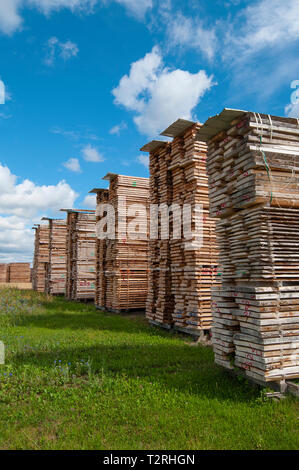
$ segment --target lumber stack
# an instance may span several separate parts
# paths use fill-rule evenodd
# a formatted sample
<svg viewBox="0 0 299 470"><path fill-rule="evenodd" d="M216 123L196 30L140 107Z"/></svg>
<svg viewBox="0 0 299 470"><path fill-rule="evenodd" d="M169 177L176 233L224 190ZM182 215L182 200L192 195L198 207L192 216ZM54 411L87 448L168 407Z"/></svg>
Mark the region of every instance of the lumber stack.
<svg viewBox="0 0 299 470"><path fill-rule="evenodd" d="M228 369L236 367L251 379L263 384L272 381L278 382L299 376L299 257L298 253L299 239L299 181L297 172L299 168L299 120L235 110L224 110L220 115L210 119L198 133L198 139L208 142L207 165L209 176L211 214L220 218L216 228L218 242L220 249L220 262L223 268L222 285L213 290L213 344L216 362Z"/></svg>
<svg viewBox="0 0 299 470"><path fill-rule="evenodd" d="M98 246L98 252L97 281L98 285L96 302L98 307L118 312L131 309L145 309L148 286L148 254L149 198L149 179L119 175L109 173L104 179L109 181L109 193L102 192L98 196L98 201L107 200L113 210L115 218L115 236L99 241ZM101 224L106 215L100 213L98 204L97 211L97 225ZM137 203L141 206L133 208ZM136 217L138 217L138 221L135 225Z"/></svg>
<svg viewBox="0 0 299 470"><path fill-rule="evenodd" d="M209 329L211 325L211 286L219 280L217 264L217 254L215 227L215 221L210 218L209 213L208 184L206 170L206 144L196 141L195 136L200 128L200 124L180 119L161 134L173 138L173 142L153 141L140 149L150 153L150 203L174 209L170 213L169 222L163 223L160 210L158 238L150 241L150 284L147 305L147 318L162 325L174 326L187 332L198 332ZM184 218L189 207L191 216L190 237L186 231ZM174 226L179 227L180 236L174 233ZM171 229L168 235L168 225ZM179 208L177 213L175 207Z"/></svg>
<svg viewBox="0 0 299 470"><path fill-rule="evenodd" d="M0 283L5 283L9 282L9 265L4 263L1 263L0 266Z"/></svg>
<svg viewBox="0 0 299 470"><path fill-rule="evenodd" d="M67 226L68 230L67 239L67 272L66 295L69 300L83 300L94 299L95 295L96 259L95 211L81 210L67 210Z"/></svg>
<svg viewBox="0 0 299 470"><path fill-rule="evenodd" d="M31 273L30 263L10 263L9 266L9 283L21 284L22 283L30 283Z"/></svg>
<svg viewBox="0 0 299 470"><path fill-rule="evenodd" d="M46 267L46 292L49 294L57 295L66 293L67 258L67 226L65 220L55 219L44 219L49 221L49 262Z"/></svg>
<svg viewBox="0 0 299 470"><path fill-rule="evenodd" d="M34 227L35 233L35 242L34 257L32 275L32 281L33 289L39 292L45 292L46 286L46 266L49 261L49 229L48 225L38 225Z"/></svg>
<svg viewBox="0 0 299 470"><path fill-rule="evenodd" d="M106 239L96 237L96 278L95 301L95 305L99 307L105 308L106 302ZM105 189L96 188L89 192L97 195L97 208L101 204L108 204L109 200L109 190ZM100 220L100 217L96 217L96 219Z"/></svg>

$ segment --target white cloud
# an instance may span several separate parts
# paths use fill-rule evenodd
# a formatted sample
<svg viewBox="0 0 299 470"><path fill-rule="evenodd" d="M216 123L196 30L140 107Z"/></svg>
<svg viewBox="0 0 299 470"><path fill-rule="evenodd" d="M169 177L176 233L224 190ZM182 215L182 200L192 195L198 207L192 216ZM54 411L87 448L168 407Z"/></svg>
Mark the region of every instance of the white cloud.
<svg viewBox="0 0 299 470"><path fill-rule="evenodd" d="M80 173L81 171L80 163L78 159L76 158L70 158L67 162L63 163L63 166L69 170L73 172L77 172Z"/></svg>
<svg viewBox="0 0 299 470"><path fill-rule="evenodd" d="M65 206L72 207L77 195L75 191L64 181L60 181L57 185L39 186L27 179L19 183L16 176L12 174L8 167L4 166L0 164L0 213L14 215L21 217L32 217L40 211L56 211L60 209L62 202Z"/></svg>
<svg viewBox="0 0 299 470"><path fill-rule="evenodd" d="M149 156L147 155L142 155L144 154L137 156L137 161L148 169L149 167Z"/></svg>
<svg viewBox="0 0 299 470"><path fill-rule="evenodd" d="M77 45L71 41L70 42L69 40L64 43L60 43L61 52L60 53L61 57L65 60L67 60L78 55L79 50Z"/></svg>
<svg viewBox="0 0 299 470"><path fill-rule="evenodd" d="M22 19L18 12L18 8L23 0L0 0L0 29L3 33L7 34L11 34L16 31L20 27L22 23Z"/></svg>
<svg viewBox="0 0 299 470"><path fill-rule="evenodd" d="M142 20L147 12L152 8L153 4L152 0L0 0L0 30L5 34L11 34L18 30L22 24L23 20L20 14L20 9L31 8L36 8L43 14L48 16L50 14L55 11L57 12L63 9L68 9L75 13L77 12L86 14L90 14L94 12L94 7L99 4L104 5L116 2L120 4L126 9L128 13L140 20Z"/></svg>
<svg viewBox="0 0 299 470"><path fill-rule="evenodd" d="M6 114L1 112L0 115L0 119L2 119L6 120L12 118L12 115L10 114Z"/></svg>
<svg viewBox="0 0 299 470"><path fill-rule="evenodd" d="M56 37L52 37L47 41L47 45L48 51L45 60L45 64L49 66L53 66L57 55L65 61L69 60L69 59L78 55L79 50L77 45L71 41L61 42Z"/></svg>
<svg viewBox="0 0 299 470"><path fill-rule="evenodd" d="M162 67L162 58L158 48L156 45L151 52L146 54L145 57L135 62L131 65L130 74L122 77L118 86L112 92L115 98L115 103L120 104L131 110L137 111L141 111L145 104L145 98L139 96L145 91L150 89L156 80L159 71Z"/></svg>
<svg viewBox="0 0 299 470"><path fill-rule="evenodd" d="M96 195L87 195L84 200L82 204L83 206L91 209L95 209L96 207Z"/></svg>
<svg viewBox="0 0 299 470"><path fill-rule="evenodd" d="M289 117L299 118L299 80L294 80L291 84L291 91L292 89L290 104L287 105L285 109L285 114Z"/></svg>
<svg viewBox="0 0 299 470"><path fill-rule="evenodd" d="M288 104L285 109L286 116L290 117L297 118L299 119L299 102L293 104L292 103Z"/></svg>
<svg viewBox="0 0 299 470"><path fill-rule="evenodd" d="M232 48L232 54L235 54L235 49L241 49L244 55L255 53L267 48L275 46L279 49L284 48L289 44L299 39L299 5L298 0L284 0L282 3L281 0L262 0L252 5L251 5L241 11L235 20L235 27L228 33L227 42Z"/></svg>
<svg viewBox="0 0 299 470"><path fill-rule="evenodd" d="M26 225L27 220L20 217L12 216L4 217L0 216L0 262L26 261L31 262L34 242L33 232L30 226Z"/></svg>
<svg viewBox="0 0 299 470"><path fill-rule="evenodd" d="M81 140L99 140L98 136L90 130L89 129L77 130L66 130L58 126L55 126L50 129L51 134L52 133L58 135L60 135L66 138L74 141Z"/></svg>
<svg viewBox="0 0 299 470"><path fill-rule="evenodd" d="M94 147L89 144L82 149L83 158L87 161L90 162L103 162L104 160L104 158L102 154L100 154L98 150Z"/></svg>
<svg viewBox="0 0 299 470"><path fill-rule="evenodd" d="M116 0L116 2L122 5L134 16L138 19L143 19L149 9L150 10L153 6L153 1L151 0Z"/></svg>
<svg viewBox="0 0 299 470"><path fill-rule="evenodd" d="M167 26L167 43L170 48L175 48L179 46L203 51L201 52L209 58L207 59L212 59L215 53L217 42L215 28L205 29L200 19L196 18L186 17L180 13L175 16L171 13L164 14L164 20Z"/></svg>
<svg viewBox="0 0 299 470"><path fill-rule="evenodd" d="M109 133L112 135L117 135L119 136L122 130L126 130L127 128L127 124L124 122L119 123L121 124L116 125L110 129Z"/></svg>
<svg viewBox="0 0 299 470"><path fill-rule="evenodd" d="M213 86L212 77L208 77L205 71L202 70L194 74L179 69L175 70L171 70L164 66L162 57L158 48L154 47L152 51L143 58L132 64L129 75L125 75L120 81L119 86L112 91L115 98L115 104L122 105L129 110L134 111L138 113L134 120L140 132L151 136L162 130L173 121L179 118L192 119L192 114L193 110L198 104L205 92Z"/></svg>
<svg viewBox="0 0 299 470"><path fill-rule="evenodd" d="M33 245L33 234L31 228L33 223L39 223L40 217L48 215L56 216L62 205L72 208L78 195L65 181L61 181L57 185L43 186L39 186L29 180L24 180L19 183L17 177L11 173L10 169L0 163L0 261L4 262L19 261L32 261Z"/></svg>
<svg viewBox="0 0 299 470"><path fill-rule="evenodd" d="M98 0L27 0L28 5L34 6L44 13L48 14L53 11L57 11L64 8L68 8L72 11L76 11L76 10L81 12L88 13L92 12L94 6L97 4Z"/></svg>

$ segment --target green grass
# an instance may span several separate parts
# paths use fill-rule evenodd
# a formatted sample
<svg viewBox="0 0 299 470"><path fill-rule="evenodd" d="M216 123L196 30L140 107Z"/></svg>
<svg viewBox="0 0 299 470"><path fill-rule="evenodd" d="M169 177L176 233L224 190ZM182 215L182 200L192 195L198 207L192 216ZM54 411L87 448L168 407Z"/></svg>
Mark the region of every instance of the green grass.
<svg viewBox="0 0 299 470"><path fill-rule="evenodd" d="M0 295L0 339L6 344L6 364L0 367L0 449L222 449L298 449L298 401L291 397L279 402L266 399L262 390L251 386L243 380L234 379L213 363L212 349L192 344L190 339L149 327L142 316L123 316L98 312L93 306L69 302L59 298L51 298L31 292L9 291L1 290Z"/></svg>

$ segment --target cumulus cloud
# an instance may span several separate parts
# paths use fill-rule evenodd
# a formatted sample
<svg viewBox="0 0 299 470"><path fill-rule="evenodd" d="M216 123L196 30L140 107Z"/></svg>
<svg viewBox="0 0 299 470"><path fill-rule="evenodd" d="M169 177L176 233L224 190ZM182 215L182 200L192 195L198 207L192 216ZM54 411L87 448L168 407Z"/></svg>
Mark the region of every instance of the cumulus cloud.
<svg viewBox="0 0 299 470"><path fill-rule="evenodd" d="M126 130L127 128L127 124L124 122L119 123L121 124L116 125L110 129L109 133L112 135L117 135L119 136L122 130Z"/></svg>
<svg viewBox="0 0 299 470"><path fill-rule="evenodd" d="M176 15L172 13L167 13L165 18L167 27L167 43L170 48L183 47L199 50L209 59L212 59L216 50L217 40L215 28L206 29L199 18L195 18L187 17L180 13Z"/></svg>
<svg viewBox="0 0 299 470"><path fill-rule="evenodd" d="M116 2L124 6L128 11L130 13L138 19L143 19L148 10L150 10L153 6L153 1L151 0L116 0Z"/></svg>
<svg viewBox="0 0 299 470"><path fill-rule="evenodd" d="M77 194L65 181L61 181L57 185L39 186L29 180L19 182L17 177L12 173L8 167L0 164L0 259L2 262L19 261L31 261L33 250L33 234L31 228L33 223L39 221L41 216L51 215L56 216L62 205L69 207L73 207Z"/></svg>
<svg viewBox="0 0 299 470"><path fill-rule="evenodd" d="M93 7L97 4L98 0L27 0L27 4L36 7L41 11L46 14L48 14L53 11L57 11L64 8L68 8L72 11L78 11L82 12L89 13L93 11Z"/></svg>
<svg viewBox="0 0 299 470"><path fill-rule="evenodd" d="M3 33L7 34L11 34L16 31L20 27L22 23L22 19L18 12L18 9L21 4L23 0L0 0L0 29Z"/></svg>
<svg viewBox="0 0 299 470"><path fill-rule="evenodd" d="M96 148L89 144L82 149L82 154L84 159L89 162L102 162L104 161L104 157L103 156Z"/></svg>
<svg viewBox="0 0 299 470"><path fill-rule="evenodd" d="M144 154L137 156L137 161L148 169L149 167L149 156L147 155L142 155Z"/></svg>
<svg viewBox="0 0 299 470"><path fill-rule="evenodd" d="M69 170L73 172L75 172L80 173L81 171L80 163L78 159L76 158L70 158L68 161L63 163L63 166Z"/></svg>
<svg viewBox="0 0 299 470"><path fill-rule="evenodd" d="M20 217L32 217L41 211L56 211L60 209L61 203L69 207L72 207L77 196L76 192L64 181L60 181L57 185L39 186L27 179L19 183L17 177L11 173L10 169L0 163L0 213L14 215Z"/></svg>
<svg viewBox="0 0 299 470"><path fill-rule="evenodd" d="M45 64L49 66L54 65L55 60L57 56L61 57L65 61L77 56L79 51L78 46L74 42L70 41L63 42L59 41L57 37L51 37L47 42L47 54L45 60Z"/></svg>
<svg viewBox="0 0 299 470"><path fill-rule="evenodd" d="M291 95L291 101L285 108L285 112L286 116L290 117L299 118L299 80L294 80L291 84L291 88L293 91Z"/></svg>
<svg viewBox="0 0 299 470"><path fill-rule="evenodd" d="M84 200L82 205L85 207L89 209L95 209L96 207L96 195L87 195Z"/></svg>
<svg viewBox="0 0 299 470"><path fill-rule="evenodd" d="M26 220L20 217L12 216L4 217L0 216L0 262L26 261L31 262L32 260L32 255L34 240L32 229L26 225Z"/></svg>
<svg viewBox="0 0 299 470"><path fill-rule="evenodd" d="M108 5L114 2L122 5L130 15L132 15L139 20L143 19L148 10L152 8L152 0L0 0L0 30L5 34L11 34L18 30L22 24L23 20L20 14L21 9L30 8L35 8L43 14L48 15L55 11L59 11L63 9L68 9L75 13L90 14L95 11L94 7L97 5Z"/></svg>
<svg viewBox="0 0 299 470"><path fill-rule="evenodd" d="M299 100L298 102L293 104L293 103L288 104L285 109L286 116L290 117L297 118L299 119Z"/></svg>
<svg viewBox="0 0 299 470"><path fill-rule="evenodd" d="M255 53L270 47L277 46L279 49L299 39L299 21L298 0L285 0L282 2L279 0L262 0L249 6L241 11L235 18L235 26L228 32L227 40L233 48L231 53L235 53L235 49L241 49L243 54L247 55Z"/></svg>
<svg viewBox="0 0 299 470"><path fill-rule="evenodd" d="M132 64L129 75L125 75L120 81L119 84L112 92L115 98L115 104L124 106L128 110L134 111L138 114L134 120L140 132L151 136L162 130L173 121L179 118L192 119L192 113L202 97L213 85L213 79L202 70L194 74L180 69L172 70L165 67L160 51L158 47L154 47L152 51L143 58Z"/></svg>

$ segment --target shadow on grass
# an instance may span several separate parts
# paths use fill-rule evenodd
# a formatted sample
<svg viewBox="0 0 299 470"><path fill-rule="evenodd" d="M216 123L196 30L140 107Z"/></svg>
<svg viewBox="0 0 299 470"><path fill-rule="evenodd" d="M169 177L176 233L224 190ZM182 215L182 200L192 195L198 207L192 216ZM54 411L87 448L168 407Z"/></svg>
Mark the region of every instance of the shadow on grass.
<svg viewBox="0 0 299 470"><path fill-rule="evenodd" d="M92 369L95 374L101 374L103 370L108 374L114 376L122 376L134 379L139 378L162 385L169 389L189 392L212 399L248 402L259 395L259 391L244 382L232 377L225 371L214 364L213 353L212 349L200 346L192 347L183 340L178 341L178 335L150 327L144 317L124 316L96 310L94 306L88 306L74 302L67 302L61 299L55 299L49 302L44 302L46 313L42 312L38 315L25 315L18 321L18 325L30 328L47 328L53 330L93 330L99 333L99 337L93 337L92 344L82 345L82 333L77 338L72 335L67 345L67 332L62 344L52 351L38 349L32 352L26 350L14 356L10 362L16 366L31 365L47 370L54 367L54 361L60 360L62 364L91 360L92 364ZM100 335L101 331L111 332L111 335Z"/></svg>
<svg viewBox="0 0 299 470"><path fill-rule="evenodd" d="M173 389L177 391L188 392L211 399L225 400L241 402L248 402L259 395L259 391L242 381L242 382L231 376L221 368L214 364L212 349L199 346L195 348L187 346L182 340L181 344L174 343L160 344L122 344L113 346L102 344L90 347L78 347L62 348L57 351L50 351L26 352L15 355L10 362L17 366L32 365L42 369L49 369L54 367L54 361L59 361L63 364L70 363L72 365L83 360L89 360L92 365L93 374L100 374L104 371L107 375L127 377L133 379L143 379L152 383L157 383L169 389Z"/></svg>
<svg viewBox="0 0 299 470"><path fill-rule="evenodd" d="M123 316L116 314L106 312L96 311L92 312L74 313L72 309L69 310L65 309L64 312L58 313L53 313L49 315L25 315L18 319L17 325L27 327L46 328L56 330L61 330L65 329L72 330L76 330L91 329L97 331L105 331L131 333L138 333L142 330L146 331L151 329L144 316ZM161 337L166 335L163 331L159 332L157 329L156 334L161 333Z"/></svg>
<svg viewBox="0 0 299 470"><path fill-rule="evenodd" d="M69 302L62 298L54 298L54 300L49 302L46 301L41 304L46 311L39 314L22 315L17 322L17 326L44 328L56 330L60 330L64 329L75 330L92 329L96 331L100 330L102 331L106 330L129 333L138 333L142 330L146 331L153 330L149 324L145 317L145 312L140 311L133 311L122 314L117 314L96 309L93 304L87 304L69 301ZM156 330L157 335L165 336L168 334L163 330Z"/></svg>

